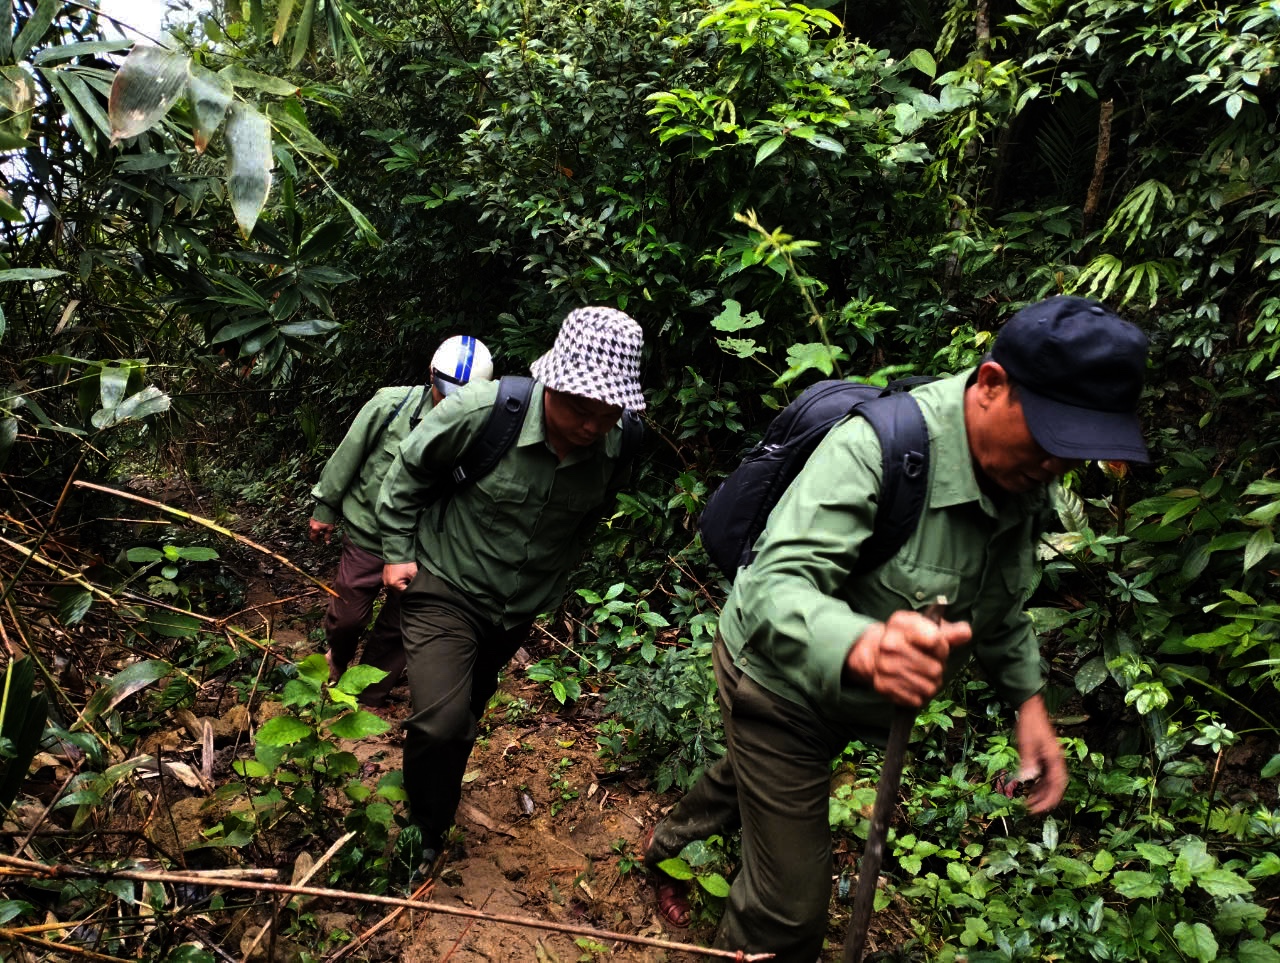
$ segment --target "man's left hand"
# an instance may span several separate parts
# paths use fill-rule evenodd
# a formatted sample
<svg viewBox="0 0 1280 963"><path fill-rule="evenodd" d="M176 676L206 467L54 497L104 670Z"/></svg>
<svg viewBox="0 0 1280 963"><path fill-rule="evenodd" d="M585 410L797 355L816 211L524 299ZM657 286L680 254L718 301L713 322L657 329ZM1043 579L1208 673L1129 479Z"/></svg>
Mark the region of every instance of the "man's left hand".
<svg viewBox="0 0 1280 963"><path fill-rule="evenodd" d="M1016 739L1021 761L1020 781L1033 783L1027 802L1030 812L1040 814L1053 809L1063 797L1069 778L1064 756L1054 727L1048 716L1042 697L1038 694L1024 702L1017 712Z"/></svg>
<svg viewBox="0 0 1280 963"><path fill-rule="evenodd" d="M334 523L327 523L311 518L309 521L309 540L317 543L322 541L326 544L329 544L332 533L335 527Z"/></svg>

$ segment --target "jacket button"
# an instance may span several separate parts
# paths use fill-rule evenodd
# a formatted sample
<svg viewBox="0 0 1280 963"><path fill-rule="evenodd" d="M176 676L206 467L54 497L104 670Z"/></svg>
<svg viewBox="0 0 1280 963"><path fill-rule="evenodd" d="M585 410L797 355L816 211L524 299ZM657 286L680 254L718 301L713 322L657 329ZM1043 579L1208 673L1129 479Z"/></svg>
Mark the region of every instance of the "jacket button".
<svg viewBox="0 0 1280 963"><path fill-rule="evenodd" d="M921 601L925 599L926 593L922 590L918 590L915 594L916 600Z"/></svg>

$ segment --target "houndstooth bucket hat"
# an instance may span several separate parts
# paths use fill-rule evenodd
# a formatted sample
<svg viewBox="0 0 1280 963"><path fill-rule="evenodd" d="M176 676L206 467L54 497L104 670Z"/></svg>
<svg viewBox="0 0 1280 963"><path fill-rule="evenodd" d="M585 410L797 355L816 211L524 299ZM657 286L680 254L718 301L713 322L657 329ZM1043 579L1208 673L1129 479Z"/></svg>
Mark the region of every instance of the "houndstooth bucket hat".
<svg viewBox="0 0 1280 963"><path fill-rule="evenodd" d="M626 313L607 307L587 307L573 310L564 320L551 350L536 360L531 367L531 374L550 388L639 412L645 410L645 400L639 384L640 353L643 343L643 332L639 324Z"/></svg>

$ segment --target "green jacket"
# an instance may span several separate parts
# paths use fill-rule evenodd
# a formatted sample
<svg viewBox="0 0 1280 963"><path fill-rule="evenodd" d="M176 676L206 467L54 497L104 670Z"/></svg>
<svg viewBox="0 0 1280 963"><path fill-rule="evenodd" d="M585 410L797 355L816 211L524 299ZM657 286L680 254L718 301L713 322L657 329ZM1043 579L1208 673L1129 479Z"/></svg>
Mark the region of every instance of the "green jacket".
<svg viewBox="0 0 1280 963"><path fill-rule="evenodd" d="M434 406L429 387L419 385L381 388L361 409L343 439L326 464L312 493L317 502L312 518L322 523L336 523L339 518L345 519L346 534L354 544L374 554L381 553L381 536L375 518L377 496L387 469L391 465L400 444L410 431L411 420L424 416Z"/></svg>
<svg viewBox="0 0 1280 963"><path fill-rule="evenodd" d="M882 475L881 452L873 428L857 416L830 431L774 509L756 545L757 557L736 579L720 621L720 631L731 655L744 673L775 694L810 707L832 724L851 728L872 739L882 738L892 716L890 703L870 689L843 682L845 659L852 643L872 624L901 609L922 610L940 595L947 597L947 620L971 622L974 641L954 651L946 670L949 679L973 656L977 658L1002 698L1016 708L1042 688L1037 642L1023 607L1033 582L1038 521L1048 502L1045 488L996 503L980 491L968 445L964 417L964 393L969 371L915 389L931 437L927 503L915 532L896 556L867 575L851 575L861 542L871 533Z"/></svg>
<svg viewBox="0 0 1280 963"><path fill-rule="evenodd" d="M446 398L401 445L398 456L388 471L376 507L382 534L382 556L389 564L415 561L481 604L498 624L511 628L549 609L560 599L567 578L606 508L604 503L621 448L621 430L616 428L593 446L575 451L561 462L546 440L543 418L543 386L537 382L517 440L490 473L444 500L432 501L433 490L447 478L470 443L481 433L498 394L498 381L473 382Z"/></svg>

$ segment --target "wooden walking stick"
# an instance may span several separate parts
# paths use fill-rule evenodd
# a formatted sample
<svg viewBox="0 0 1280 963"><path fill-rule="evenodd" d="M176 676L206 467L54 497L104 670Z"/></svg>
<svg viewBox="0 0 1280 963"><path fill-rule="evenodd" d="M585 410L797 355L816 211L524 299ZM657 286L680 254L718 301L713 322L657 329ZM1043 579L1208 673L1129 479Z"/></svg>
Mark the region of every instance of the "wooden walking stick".
<svg viewBox="0 0 1280 963"><path fill-rule="evenodd" d="M875 798L867 841L859 868L857 887L843 954L843 963L862 963L865 944L890 820L896 801L910 735L915 719L915 711L899 706L894 712ZM936 624L941 622L947 599L941 596L921 613Z"/></svg>

